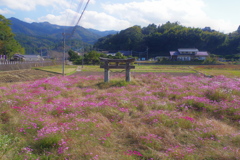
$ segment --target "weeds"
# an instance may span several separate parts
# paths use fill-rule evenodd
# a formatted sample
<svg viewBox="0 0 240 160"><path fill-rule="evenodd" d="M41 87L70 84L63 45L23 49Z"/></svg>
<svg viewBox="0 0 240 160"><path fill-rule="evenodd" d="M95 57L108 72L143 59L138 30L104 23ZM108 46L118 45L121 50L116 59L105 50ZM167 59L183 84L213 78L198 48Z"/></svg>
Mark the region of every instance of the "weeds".
<svg viewBox="0 0 240 160"><path fill-rule="evenodd" d="M110 83L102 83L102 76L60 76L42 79L30 82L17 83L6 86L0 86L0 95L2 99L0 103L0 120L1 124L0 136L2 159L83 159L124 159L128 160L143 159L177 159L182 160L201 159L240 159L239 148L240 140L239 136L240 108L240 82L238 78L229 78L222 76L216 76L212 78L197 76L173 76L154 74L135 75L132 82L126 82L113 77Z"/></svg>

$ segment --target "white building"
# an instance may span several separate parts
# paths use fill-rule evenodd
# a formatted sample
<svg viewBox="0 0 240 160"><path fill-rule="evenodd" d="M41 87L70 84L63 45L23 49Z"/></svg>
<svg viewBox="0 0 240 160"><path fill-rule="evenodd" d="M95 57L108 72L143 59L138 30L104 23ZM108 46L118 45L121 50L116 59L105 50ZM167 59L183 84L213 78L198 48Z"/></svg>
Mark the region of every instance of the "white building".
<svg viewBox="0 0 240 160"><path fill-rule="evenodd" d="M170 58L171 60L184 61L189 61L197 59L200 60L204 60L210 55L206 52L208 51L199 51L198 49L194 48L181 48L179 49L177 50L179 51L170 51Z"/></svg>

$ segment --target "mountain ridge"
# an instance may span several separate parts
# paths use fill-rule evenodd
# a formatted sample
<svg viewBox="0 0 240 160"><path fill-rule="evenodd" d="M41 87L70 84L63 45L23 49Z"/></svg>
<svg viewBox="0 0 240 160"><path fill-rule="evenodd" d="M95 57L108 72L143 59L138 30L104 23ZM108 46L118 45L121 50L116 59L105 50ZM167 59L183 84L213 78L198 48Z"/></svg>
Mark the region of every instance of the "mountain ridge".
<svg viewBox="0 0 240 160"><path fill-rule="evenodd" d="M54 24L52 24L48 22L34 22L30 23L22 21L14 17L8 18L11 22L11 26L12 31L15 35L15 39L25 48L27 54L39 53L40 51L40 47L50 48L54 50L58 50L58 46L62 43L63 35L62 33L65 32L67 36L68 35L71 34L74 29L74 33L70 38L66 36L66 38L70 39L74 42L70 42L72 47L75 48L73 47L79 48L80 44L89 45L87 46L92 45L100 38L108 35L109 34L114 34L118 32L116 31L100 31L93 29L87 29L77 25L75 29L74 26L62 26Z"/></svg>

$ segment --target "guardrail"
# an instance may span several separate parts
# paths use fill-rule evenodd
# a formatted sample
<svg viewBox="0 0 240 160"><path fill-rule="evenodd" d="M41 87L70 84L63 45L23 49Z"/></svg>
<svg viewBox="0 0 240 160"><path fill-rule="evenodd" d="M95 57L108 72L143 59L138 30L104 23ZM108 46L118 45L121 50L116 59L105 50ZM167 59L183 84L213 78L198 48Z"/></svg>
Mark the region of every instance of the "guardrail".
<svg viewBox="0 0 240 160"><path fill-rule="evenodd" d="M0 71L6 71L15 70L26 69L30 69L34 67L49 66L53 65L57 65L62 64L62 61L7 61L3 60L5 61L0 60Z"/></svg>

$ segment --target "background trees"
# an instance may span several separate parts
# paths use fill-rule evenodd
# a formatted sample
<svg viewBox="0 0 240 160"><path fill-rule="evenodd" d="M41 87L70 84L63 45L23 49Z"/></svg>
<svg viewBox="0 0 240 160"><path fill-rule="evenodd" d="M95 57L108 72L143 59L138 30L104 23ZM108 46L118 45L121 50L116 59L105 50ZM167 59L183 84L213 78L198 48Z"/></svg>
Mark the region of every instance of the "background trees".
<svg viewBox="0 0 240 160"><path fill-rule="evenodd" d="M119 33L100 38L95 44L94 47L99 49L116 51L121 50L132 50L138 52L142 52L149 48L148 52L149 58L159 56L164 56L169 55L169 51L176 50L179 48L196 48L200 50L207 51L212 54L220 55L224 56L234 55L240 53L240 32L237 31L228 35L217 31L211 30L206 31L199 28L184 27L178 22L171 23L170 21L166 23L158 26L154 24L151 24L146 27L134 26L121 31ZM138 56L137 54L132 56Z"/></svg>
<svg viewBox="0 0 240 160"><path fill-rule="evenodd" d="M78 65L83 63L86 64L94 64L92 65L100 64L100 59L99 59L100 57L114 59L125 59L128 57L124 56L123 55L123 54L119 52L117 52L115 56L109 55L104 54L106 53L102 53L95 51L91 51L87 53L83 54L85 55L83 56L78 55L78 53L73 51L74 50L70 50L68 51L69 59L69 60L73 62L73 63Z"/></svg>
<svg viewBox="0 0 240 160"><path fill-rule="evenodd" d="M22 48L20 44L14 39L14 34L12 32L10 26L9 28L10 23L11 22L4 17L5 16L0 15L0 53L1 55L5 55L9 58L11 58L13 54L17 53L21 53L24 54L24 48Z"/></svg>

